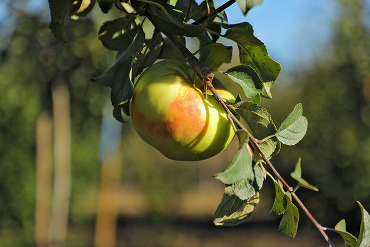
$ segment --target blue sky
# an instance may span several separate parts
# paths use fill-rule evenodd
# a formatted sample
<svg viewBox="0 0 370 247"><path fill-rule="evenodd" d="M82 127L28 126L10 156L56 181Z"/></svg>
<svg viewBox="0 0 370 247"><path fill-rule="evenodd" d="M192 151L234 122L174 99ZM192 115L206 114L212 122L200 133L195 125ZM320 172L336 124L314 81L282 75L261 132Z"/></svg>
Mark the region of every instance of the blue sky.
<svg viewBox="0 0 370 247"><path fill-rule="evenodd" d="M249 22L254 27L254 35L263 42L266 46L270 56L282 65L283 71L288 72L297 68L297 66L304 66L310 63L315 57L319 56L325 46L330 40L332 33L331 27L339 13L338 7L335 1L331 0L270 0L264 0L263 4L250 10L246 17L243 16L237 4L235 4L226 10L229 23ZM215 0L218 5L224 1Z"/></svg>
<svg viewBox="0 0 370 247"><path fill-rule="evenodd" d="M263 4L250 10L246 17L243 16L237 4L234 4L226 10L227 15L230 23L247 22L251 23L254 28L254 34L258 38L265 44L271 57L282 65L283 71L288 72L293 70L310 62L317 56L319 56L332 34L331 27L339 12L338 8L334 0L264 0ZM30 13L37 13L39 9L48 5L48 0L28 0L24 6L24 1L16 1L12 3L19 8L23 8ZM6 4L10 1L3 1L0 5L0 22L2 28L5 26L8 31L12 28L11 22L6 23ZM226 0L215 0L215 5L222 5Z"/></svg>

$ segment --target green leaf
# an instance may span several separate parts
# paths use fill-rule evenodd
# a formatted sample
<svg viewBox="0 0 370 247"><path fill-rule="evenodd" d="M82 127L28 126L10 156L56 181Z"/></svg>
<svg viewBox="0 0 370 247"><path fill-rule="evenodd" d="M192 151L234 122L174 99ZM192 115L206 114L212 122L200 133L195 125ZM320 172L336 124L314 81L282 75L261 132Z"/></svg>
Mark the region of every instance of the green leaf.
<svg viewBox="0 0 370 247"><path fill-rule="evenodd" d="M186 23L183 23L183 27L180 27L170 21L166 20L165 19L156 17L153 12L149 8L148 12L155 26L156 26L162 31L163 31L176 35L191 37L196 37L201 35L205 32L207 25L207 23L203 23L199 25L195 25Z"/></svg>
<svg viewBox="0 0 370 247"><path fill-rule="evenodd" d="M218 13L213 21L213 23L217 24L221 26L228 25L228 19L225 11L222 11Z"/></svg>
<svg viewBox="0 0 370 247"><path fill-rule="evenodd" d="M262 93L261 95L268 98L272 98L270 90L272 85L279 75L281 70L280 64L271 59L268 54L267 50L264 44L253 35L253 31L252 26L248 23L242 23L234 25L226 25L230 28L223 37L232 40L237 43L239 50L240 63L244 65L248 65L254 69L261 79L263 84Z"/></svg>
<svg viewBox="0 0 370 247"><path fill-rule="evenodd" d="M73 19L79 19L77 18L85 17L93 8L96 2L96 0L83 0L81 5L79 9L75 12L74 16L75 18Z"/></svg>
<svg viewBox="0 0 370 247"><path fill-rule="evenodd" d="M126 122L123 117L123 115L125 115L129 116L129 110L130 100L128 99L124 101L123 101L116 106L114 107L113 111L113 115L115 118L117 120L122 123L124 123Z"/></svg>
<svg viewBox="0 0 370 247"><path fill-rule="evenodd" d="M242 200L234 195L230 195L224 194L222 199L219 205L216 210L214 218L214 224L220 226L233 226L238 225L242 223L247 219L248 219L251 214L257 205L259 201L259 192L255 195L246 200Z"/></svg>
<svg viewBox="0 0 370 247"><path fill-rule="evenodd" d="M292 178L293 178L297 181L298 181L300 186L316 191L318 191L318 188L315 187L310 184L305 180L301 177L302 172L301 171L301 159L300 157L297 163L294 171L290 174Z"/></svg>
<svg viewBox="0 0 370 247"><path fill-rule="evenodd" d="M122 102L124 102L131 98L133 93L133 85L131 84L130 77L131 66L132 62L132 58L129 58L123 62L119 63L117 67L113 76L114 84L112 85L111 96L112 105L115 106L119 105Z"/></svg>
<svg viewBox="0 0 370 247"><path fill-rule="evenodd" d="M124 50L128 48L132 42L138 31L140 26L138 25L140 22L136 17L131 15L126 15L128 16L122 18L118 18L112 21L105 22L99 29L99 38L105 47L111 50Z"/></svg>
<svg viewBox="0 0 370 247"><path fill-rule="evenodd" d="M290 114L284 121L279 128L276 135L279 140L284 144L289 145L294 145L298 143L304 136L306 134L308 122L307 120L302 114L303 111L302 104L297 104L294 109Z"/></svg>
<svg viewBox="0 0 370 247"><path fill-rule="evenodd" d="M237 153L228 167L222 172L215 175L215 178L221 181L225 184L233 184L243 180L248 179L254 180L253 173L252 157L251 156L248 150L246 142L245 144L241 145Z"/></svg>
<svg viewBox="0 0 370 247"><path fill-rule="evenodd" d="M207 29L208 29L218 34L218 35L215 34L211 32L207 32L206 35L207 39L207 43L213 43L217 41L221 35L221 30L222 32L221 26L213 22L207 24Z"/></svg>
<svg viewBox="0 0 370 247"><path fill-rule="evenodd" d="M93 79L93 81L95 81L105 86L112 87L115 83L114 74L118 73L117 68L121 63L125 63L127 59L128 60L132 61L133 57L141 51L144 45L145 37L145 35L142 29L140 28L134 40L128 48L129 49L119 51L117 52L115 61L114 65L110 68L103 74L98 77Z"/></svg>
<svg viewBox="0 0 370 247"><path fill-rule="evenodd" d="M190 15L190 19L197 20L201 18L206 15L208 10L207 9L207 1L203 1L202 3L195 7L191 9ZM212 9L208 9L211 11L215 10L214 9L213 7Z"/></svg>
<svg viewBox="0 0 370 247"><path fill-rule="evenodd" d="M251 98L255 96L260 94L262 91L262 84L261 80L256 72L252 67L244 65L239 65L229 69L225 72L229 77L231 79L235 82L236 82L239 87L243 90L246 97Z"/></svg>
<svg viewBox="0 0 370 247"><path fill-rule="evenodd" d="M249 136L248 132L247 132L244 130L237 130L236 133L237 136L239 141L239 145L241 146L245 143L248 142L249 138Z"/></svg>
<svg viewBox="0 0 370 247"><path fill-rule="evenodd" d="M299 212L298 209L292 202L288 195L285 195L285 199L287 203L286 208L286 210L281 220L278 230L283 233L289 236L294 238L296 235L298 227L299 216Z"/></svg>
<svg viewBox="0 0 370 247"><path fill-rule="evenodd" d="M176 60L184 58L180 50L166 37L163 40L163 44L160 55L159 55L158 59L171 59ZM177 37L177 38L181 43L185 45L184 42L181 42L180 38L184 38L180 36Z"/></svg>
<svg viewBox="0 0 370 247"><path fill-rule="evenodd" d="M158 32L155 38L153 39L152 43L149 43L147 47L150 49L144 54L143 62L143 67L142 69L147 67L153 64L157 59L161 53L163 45L163 39L162 35Z"/></svg>
<svg viewBox="0 0 370 247"><path fill-rule="evenodd" d="M253 164L251 156L247 147L247 142L241 145L237 153L228 167L222 172L215 175L215 178L221 181L226 185L225 192L226 194L233 195L233 194L237 195L240 199L245 200L255 195L261 188L263 184L264 178L262 170L260 166Z"/></svg>
<svg viewBox="0 0 370 247"><path fill-rule="evenodd" d="M161 1L151 0L138 0L149 4L152 15L156 18L160 18L168 22L172 23L181 28L184 27L184 22L185 14L181 11L177 9L173 6L162 2Z"/></svg>
<svg viewBox="0 0 370 247"><path fill-rule="evenodd" d="M267 139L261 143L259 145L263 152L268 158L272 155L276 153L275 151L280 148L278 139L273 136L276 132L276 128L269 113L268 113L266 109L259 105L252 102L246 101L242 101L232 105L243 120L245 120L248 129L252 136L259 140Z"/></svg>
<svg viewBox="0 0 370 247"><path fill-rule="evenodd" d="M108 13L109 11L112 7L114 3L114 0L98 0L98 3L100 8L103 13Z"/></svg>
<svg viewBox="0 0 370 247"><path fill-rule="evenodd" d="M69 42L66 36L64 27L65 21L67 17L72 15L78 11L81 5L82 1L83 0L67 0L63 1L57 0L49 0L49 5L51 18L51 22L49 27L54 36L58 41L63 42Z"/></svg>
<svg viewBox="0 0 370 247"><path fill-rule="evenodd" d="M286 205L285 192L276 180L273 180L275 185L275 198L273 206L269 213L271 214L280 215L286 212Z"/></svg>
<svg viewBox="0 0 370 247"><path fill-rule="evenodd" d="M246 15L248 11L254 7L259 6L263 3L263 0L236 0L236 1L244 16Z"/></svg>
<svg viewBox="0 0 370 247"><path fill-rule="evenodd" d="M346 231L346 224L344 219L343 219L337 223L334 229L327 228L327 230L336 232L341 235L345 243L345 247L353 247L356 245L357 239L356 237L355 237L351 234L347 232Z"/></svg>
<svg viewBox="0 0 370 247"><path fill-rule="evenodd" d="M204 63L208 68L215 70L219 68L223 63L229 63L231 62L232 54L232 47L227 47L220 43L211 43L207 45L206 45L200 49L200 61Z"/></svg>
<svg viewBox="0 0 370 247"><path fill-rule="evenodd" d="M362 216L361 221L360 232L355 247L366 247L370 246L370 216L369 214L364 208L360 202L358 202L359 205L361 209Z"/></svg>
<svg viewBox="0 0 370 247"><path fill-rule="evenodd" d="M145 39L145 35L142 29L140 27L139 31L130 47L124 51L117 52L115 64L107 71L102 75L93 80L106 86L111 87L111 97L112 105L116 108L114 111L114 115L118 121L123 121L122 112L129 116L129 100L132 96L133 92L133 79L136 75L132 73L132 69L134 62L135 57L139 54L143 47Z"/></svg>

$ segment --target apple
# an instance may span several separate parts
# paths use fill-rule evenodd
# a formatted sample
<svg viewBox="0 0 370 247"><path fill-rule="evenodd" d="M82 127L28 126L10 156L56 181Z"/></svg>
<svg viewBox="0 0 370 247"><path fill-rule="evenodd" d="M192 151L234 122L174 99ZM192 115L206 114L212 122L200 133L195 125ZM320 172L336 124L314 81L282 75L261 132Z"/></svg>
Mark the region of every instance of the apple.
<svg viewBox="0 0 370 247"><path fill-rule="evenodd" d="M194 70L179 60L162 60L146 69L140 76L136 83L130 105L130 114L133 125L139 136L146 142L154 147L169 159L185 161L195 161L209 158L217 154L226 148L232 140L235 134L224 110L209 91L207 97L200 88L203 88L203 84L199 78L195 74ZM230 102L234 102L235 98L216 78L213 84L220 96Z"/></svg>

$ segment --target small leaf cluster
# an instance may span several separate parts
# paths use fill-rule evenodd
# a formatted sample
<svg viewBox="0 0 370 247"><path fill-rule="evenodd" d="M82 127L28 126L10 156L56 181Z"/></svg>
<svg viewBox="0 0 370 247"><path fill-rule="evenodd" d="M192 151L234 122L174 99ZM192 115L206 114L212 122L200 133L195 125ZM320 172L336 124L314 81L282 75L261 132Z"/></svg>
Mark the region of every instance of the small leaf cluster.
<svg viewBox="0 0 370 247"><path fill-rule="evenodd" d="M267 173L274 182L276 194L275 201L270 213L278 215L283 215L279 229L278 230L294 238L297 231L299 218L299 213L297 207L293 204L290 191L284 191L281 181L277 180L266 171L264 167L265 162L261 155L251 143L248 138L256 138L258 141L258 145L264 155L269 159L279 152L282 144L291 145L298 143L306 133L307 127L307 120L302 114L302 105L298 104L294 109L277 129L270 115L265 108L253 102L247 101L239 101L228 106L240 115L240 117L245 123L246 130L240 130L236 132L240 142L239 150L228 167L222 172L215 175L215 178L221 180L225 185L225 193L223 198L216 211L214 222L217 225L236 225L242 223L249 217L259 201L259 194ZM301 178L300 167L300 160L291 176L296 179L300 185L311 189L318 190L314 187L309 185L306 181ZM232 206L229 204L235 204L238 206Z"/></svg>

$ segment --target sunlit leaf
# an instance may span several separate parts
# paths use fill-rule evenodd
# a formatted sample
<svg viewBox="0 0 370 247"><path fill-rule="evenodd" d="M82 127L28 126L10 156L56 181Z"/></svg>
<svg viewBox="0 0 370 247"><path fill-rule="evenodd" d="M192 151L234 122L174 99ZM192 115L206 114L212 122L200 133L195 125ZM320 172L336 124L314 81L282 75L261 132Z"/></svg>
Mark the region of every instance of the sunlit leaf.
<svg viewBox="0 0 370 247"><path fill-rule="evenodd" d="M235 25L228 25L229 29L223 37L232 40L237 43L239 50L240 64L251 66L254 69L261 79L263 84L262 93L261 95L268 98L272 98L270 90L272 85L279 75L281 70L280 64L271 59L268 54L267 50L264 44L253 35L253 31L252 26L248 23L242 23Z"/></svg>
<svg viewBox="0 0 370 247"><path fill-rule="evenodd" d="M218 43L211 43L207 45L206 45L200 49L200 61L204 63L208 68L216 70L217 69L224 63L229 63L231 62L232 54L232 47L227 47L222 44Z"/></svg>
<svg viewBox="0 0 370 247"><path fill-rule="evenodd" d="M316 191L318 191L318 188L315 187L310 184L305 180L301 177L302 173L301 168L301 159L300 157L295 167L295 170L290 174L292 178L293 178L297 181L298 181L300 186Z"/></svg>
<svg viewBox="0 0 370 247"><path fill-rule="evenodd" d="M232 184L245 180L250 180L254 181L253 167L251 154L249 152L246 144L242 144L237 153L228 167L222 172L215 175L215 178L221 181L225 184Z"/></svg>
<svg viewBox="0 0 370 247"><path fill-rule="evenodd" d="M259 201L259 193L255 193L257 194L246 200L242 200L234 195L230 195L224 194L221 202L217 208L215 213L214 220L214 225L225 226L233 226L238 225L242 223L247 219L248 219L251 214L257 205Z"/></svg>
<svg viewBox="0 0 370 247"><path fill-rule="evenodd" d="M266 109L259 105L252 102L246 101L242 101L232 105L244 121L245 120L247 127L252 135L254 137L259 140L262 140L268 137L271 137L259 144L259 145L263 152L268 158L275 153L276 149L279 148L279 142L277 138L273 136L276 132L276 128L272 120L271 116Z"/></svg>
<svg viewBox="0 0 370 247"><path fill-rule="evenodd" d="M287 203L286 208L286 210L281 220L278 230L283 233L289 236L294 238L296 235L298 227L299 216L299 212L298 209L293 203L287 194L285 197Z"/></svg>
<svg viewBox="0 0 370 247"><path fill-rule="evenodd" d="M283 122L279 128L276 135L279 140L284 144L289 145L294 145L298 143L304 136L306 134L308 122L307 120L302 114L303 111L302 104L297 104L294 109L290 114Z"/></svg>
<svg viewBox="0 0 370 247"><path fill-rule="evenodd" d="M361 209L362 216L361 221L360 232L355 247L366 247L370 246L370 216L369 214L364 208L360 202L358 202L359 205Z"/></svg>
<svg viewBox="0 0 370 247"><path fill-rule="evenodd" d="M83 0L81 5L80 8L73 14L78 18L80 18L86 16L93 8L96 2L96 0Z"/></svg>
<svg viewBox="0 0 370 247"><path fill-rule="evenodd" d="M139 29L139 20L135 17L130 15L126 15L128 16L122 18L118 18L112 21L105 22L99 29L99 38L105 47L111 50L124 50L128 48L131 44Z"/></svg>
<svg viewBox="0 0 370 247"><path fill-rule="evenodd" d="M263 0L236 0L236 1L244 16L246 15L248 11L254 7L259 6L263 3Z"/></svg>
<svg viewBox="0 0 370 247"><path fill-rule="evenodd" d="M239 65L229 69L225 72L229 77L231 79L241 88L246 96L246 97L251 98L255 96L260 94L262 91L262 84L261 80L256 72L252 67L244 65Z"/></svg>
<svg viewBox="0 0 370 247"><path fill-rule="evenodd" d="M347 232L346 231L346 224L344 219L343 219L337 223L334 229L327 228L329 229L326 229L330 231L334 231L339 234L340 234L343 239L345 243L345 247L353 247L356 245L357 239L356 237L355 237L351 234Z"/></svg>
<svg viewBox="0 0 370 247"><path fill-rule="evenodd" d="M252 158L250 153L246 141L240 147L237 153L228 167L222 172L215 175L215 178L220 180L226 185L225 189L225 193L231 195L236 194L240 199L245 200L251 197L257 193L261 188L264 182L264 178L262 170L260 166L252 162Z"/></svg>

